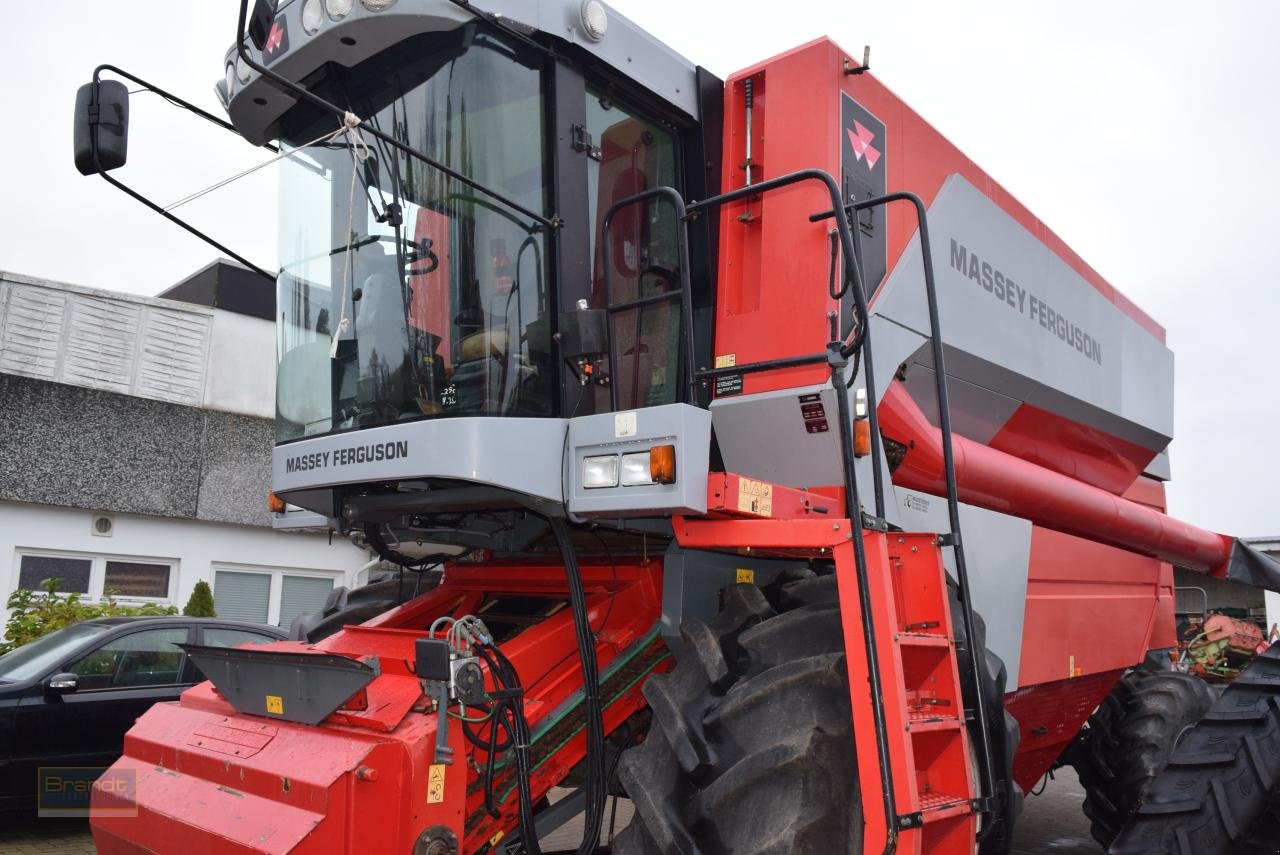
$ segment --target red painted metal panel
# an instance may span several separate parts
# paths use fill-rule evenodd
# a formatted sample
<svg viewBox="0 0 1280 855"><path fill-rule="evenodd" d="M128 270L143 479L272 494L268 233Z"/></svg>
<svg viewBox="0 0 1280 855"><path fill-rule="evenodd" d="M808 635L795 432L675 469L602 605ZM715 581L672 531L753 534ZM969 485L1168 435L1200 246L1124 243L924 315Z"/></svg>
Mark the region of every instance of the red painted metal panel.
<svg viewBox="0 0 1280 855"><path fill-rule="evenodd" d="M724 190L740 188L746 182L745 82L750 78L754 87L752 177L756 182L805 168L821 168L840 178L840 92L847 93L887 125L883 147L889 191L914 191L928 206L949 176L957 173L976 186L1119 309L1163 344L1166 332L1078 256L1040 220L871 74L844 75L844 63L859 64L829 39L821 38L738 72L729 78L725 87ZM727 207L721 213L721 249L715 354L735 356L738 363L816 352L826 341L825 315L835 305L826 294L827 224L808 222L808 215L830 207L816 187L801 186ZM826 381L822 365L745 376L744 391L752 392ZM892 206L882 214L888 218L888 268L892 269L904 252L917 226L907 206Z"/></svg>
<svg viewBox="0 0 1280 855"><path fill-rule="evenodd" d="M1005 708L1018 720L1021 730L1021 741L1014 762L1014 779L1024 791L1029 792L1058 759L1088 718L1124 672L1118 670L1078 678L1027 687L1005 696Z"/></svg>
<svg viewBox="0 0 1280 855"><path fill-rule="evenodd" d="M992 448L1116 494L1122 494L1132 486L1158 452L1033 406L1023 403L988 444Z"/></svg>
<svg viewBox="0 0 1280 855"><path fill-rule="evenodd" d="M1158 561L1036 526L1032 532L1019 686L1050 683L1072 677L1129 668L1141 662L1148 649L1156 620L1161 573Z"/></svg>
<svg viewBox="0 0 1280 855"><path fill-rule="evenodd" d="M1158 511L960 436L954 436L956 474L961 501L1026 519L1043 526L1160 558L1203 572L1224 572L1232 543L1231 539L1171 518ZM882 434L909 447L901 464L894 472L894 483L933 494L945 494L940 431L929 423L900 382L894 381L885 391L879 411Z"/></svg>

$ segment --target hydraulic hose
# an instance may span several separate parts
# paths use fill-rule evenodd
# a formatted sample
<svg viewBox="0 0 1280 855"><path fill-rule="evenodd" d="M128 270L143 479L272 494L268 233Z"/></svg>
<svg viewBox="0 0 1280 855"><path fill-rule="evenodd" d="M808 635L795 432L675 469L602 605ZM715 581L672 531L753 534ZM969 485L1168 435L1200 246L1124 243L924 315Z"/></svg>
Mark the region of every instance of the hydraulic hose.
<svg viewBox="0 0 1280 855"><path fill-rule="evenodd" d="M565 566L583 679L586 735L586 803L583 838L577 850L578 855L588 855L596 850L602 825L606 793L605 766L605 739L603 715L600 699L599 675L594 638L590 627L585 594L577 557L567 526L563 519L549 517L548 521ZM536 841L530 841L534 846L530 852L536 852Z"/></svg>

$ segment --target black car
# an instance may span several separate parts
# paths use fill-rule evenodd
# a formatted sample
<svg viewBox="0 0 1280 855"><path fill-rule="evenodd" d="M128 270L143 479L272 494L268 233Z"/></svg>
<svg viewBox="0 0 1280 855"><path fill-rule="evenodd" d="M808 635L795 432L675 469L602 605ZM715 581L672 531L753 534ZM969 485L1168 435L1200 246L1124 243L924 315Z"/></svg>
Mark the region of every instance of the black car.
<svg viewBox="0 0 1280 855"><path fill-rule="evenodd" d="M175 617L99 618L68 626L0 656L0 810L25 810L35 807L38 767L107 767L122 753L124 735L138 717L155 702L176 700L183 691L206 678L178 645L185 643L229 647L247 643L266 643L287 638L287 632L276 627L222 619Z"/></svg>

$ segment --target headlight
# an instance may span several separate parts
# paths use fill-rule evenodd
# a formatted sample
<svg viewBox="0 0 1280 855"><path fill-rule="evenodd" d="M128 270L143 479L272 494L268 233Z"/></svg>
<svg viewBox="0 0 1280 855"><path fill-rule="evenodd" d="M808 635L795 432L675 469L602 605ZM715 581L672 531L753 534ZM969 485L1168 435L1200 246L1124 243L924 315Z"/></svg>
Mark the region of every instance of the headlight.
<svg viewBox="0 0 1280 855"><path fill-rule="evenodd" d="M322 0L306 0L302 8L301 16L302 26L305 32L310 35L317 32L324 20L324 10L322 6Z"/></svg>
<svg viewBox="0 0 1280 855"><path fill-rule="evenodd" d="M241 84L245 84L249 82L250 76L250 68L244 63L243 58L237 57L235 66L236 70L236 76Z"/></svg>
<svg viewBox="0 0 1280 855"><path fill-rule="evenodd" d="M370 11L377 12L382 11L388 8L396 2L396 0L360 0L363 6Z"/></svg>
<svg viewBox="0 0 1280 855"><path fill-rule="evenodd" d="M225 78L226 96L229 103L234 93L236 82L236 77L235 66L232 62L227 64L225 72Z"/></svg>
<svg viewBox="0 0 1280 855"><path fill-rule="evenodd" d="M621 485L626 486L635 486L652 484L650 452L643 452L624 454L621 460Z"/></svg>
<svg viewBox="0 0 1280 855"><path fill-rule="evenodd" d="M335 21L340 20L350 13L353 7L354 0L324 0L325 9L330 19Z"/></svg>
<svg viewBox="0 0 1280 855"><path fill-rule="evenodd" d="M590 489L614 487L618 485L619 475L619 459L617 455L598 456L583 458L582 485L585 489Z"/></svg>

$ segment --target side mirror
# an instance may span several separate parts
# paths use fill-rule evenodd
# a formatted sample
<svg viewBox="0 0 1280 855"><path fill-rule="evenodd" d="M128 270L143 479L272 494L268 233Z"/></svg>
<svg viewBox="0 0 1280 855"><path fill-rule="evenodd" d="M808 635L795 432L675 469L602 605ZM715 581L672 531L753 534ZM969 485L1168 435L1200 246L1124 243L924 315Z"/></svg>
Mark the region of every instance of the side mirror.
<svg viewBox="0 0 1280 855"><path fill-rule="evenodd" d="M60 695L72 693L76 691L78 687L78 676L72 673L58 673L49 678L46 683L46 688L47 694L54 695Z"/></svg>
<svg viewBox="0 0 1280 855"><path fill-rule="evenodd" d="M129 99L127 86L120 81L104 80L83 85L77 90L73 134L75 167L83 175L97 174L99 163L103 172L122 167L126 163L129 113ZM97 148L97 164L94 158L94 144Z"/></svg>

